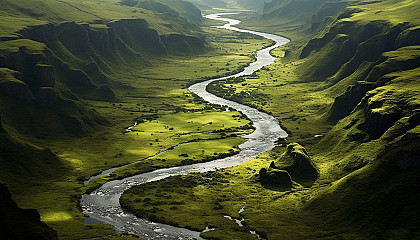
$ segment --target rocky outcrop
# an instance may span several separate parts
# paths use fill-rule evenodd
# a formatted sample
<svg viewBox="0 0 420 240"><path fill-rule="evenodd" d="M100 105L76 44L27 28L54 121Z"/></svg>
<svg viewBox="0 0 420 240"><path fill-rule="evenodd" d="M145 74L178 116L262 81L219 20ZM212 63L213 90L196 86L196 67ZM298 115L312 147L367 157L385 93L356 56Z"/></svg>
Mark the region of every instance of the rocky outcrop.
<svg viewBox="0 0 420 240"><path fill-rule="evenodd" d="M362 109L363 113L365 117L365 121L357 127L370 135L370 140L376 139L380 137L392 126L400 119L406 115L403 113L409 111L405 103L408 96L403 96L396 94L391 90L387 90L386 88L378 88L371 91L366 94L366 95L362 100L358 108Z"/></svg>
<svg viewBox="0 0 420 240"><path fill-rule="evenodd" d="M44 223L40 221L40 216L37 210L33 209L22 209L17 206L12 197L6 186L0 183L0 239L17 240L57 240L58 238L57 233L53 229L49 227Z"/></svg>
<svg viewBox="0 0 420 240"><path fill-rule="evenodd" d="M313 179L318 177L318 172L315 166L304 147L297 143L292 143L287 146L286 152L278 159L274 162L271 163L270 167L276 169L282 170L286 170L290 174L293 179L297 178L298 179Z"/></svg>
<svg viewBox="0 0 420 240"><path fill-rule="evenodd" d="M290 176L288 172L284 170L280 170L276 169L269 167L271 168L265 169L267 168L262 168L259 172L259 179L262 183L282 187L286 187L291 188L292 185L292 181Z"/></svg>
<svg viewBox="0 0 420 240"><path fill-rule="evenodd" d="M329 85L333 85L357 71L364 63L374 63L380 60L384 52L395 50L396 41L398 37L404 30L408 28L407 24L392 25L389 21L373 21L365 24L349 21L332 23L330 30L321 37L310 40L302 49L300 56L302 58L312 58L300 67L301 74L301 78L307 81L327 81Z"/></svg>
<svg viewBox="0 0 420 240"><path fill-rule="evenodd" d="M143 19L124 19L108 23L107 26L113 29L117 36L121 40L133 49L139 53L144 53L165 54L166 52L163 44L156 30L149 28L149 25L147 21Z"/></svg>

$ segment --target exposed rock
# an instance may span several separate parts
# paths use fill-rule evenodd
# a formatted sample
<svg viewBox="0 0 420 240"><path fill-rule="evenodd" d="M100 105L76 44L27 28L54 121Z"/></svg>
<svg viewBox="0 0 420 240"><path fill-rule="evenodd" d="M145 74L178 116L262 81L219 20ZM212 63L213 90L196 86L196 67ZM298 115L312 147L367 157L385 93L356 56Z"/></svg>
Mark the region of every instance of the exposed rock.
<svg viewBox="0 0 420 240"><path fill-rule="evenodd" d="M282 170L286 170L290 174L292 178L308 179L312 179L317 178L318 172L314 164L311 160L305 148L297 143L292 143L287 146L286 152L276 161L271 163L270 167Z"/></svg>
<svg viewBox="0 0 420 240"><path fill-rule="evenodd" d="M371 140L376 139L380 137L392 126L401 118L403 117L403 113L401 111L389 112L375 112L370 110L366 110L366 122L362 125L360 127L368 132L371 138L370 137Z"/></svg>
<svg viewBox="0 0 420 240"><path fill-rule="evenodd" d="M0 239L17 240L30 239L45 240L54 240L58 239L57 233L51 228L44 223L40 221L40 216L37 210L33 209L22 209L18 207L12 198L11 195L6 186L0 183Z"/></svg>
<svg viewBox="0 0 420 240"><path fill-rule="evenodd" d="M284 170L280 170L276 169L270 167L269 169L263 168L259 171L259 178L262 183L273 185L281 187L291 187L292 185L292 181L290 176L288 172Z"/></svg>
<svg viewBox="0 0 420 240"><path fill-rule="evenodd" d="M35 72L36 78L38 81L40 85L40 87L54 87L55 83L55 79L53 66L49 65L37 64L35 67Z"/></svg>
<svg viewBox="0 0 420 240"><path fill-rule="evenodd" d="M34 99L32 95L28 86L24 82L17 80L15 81L11 81L0 83L0 93L20 100L26 102L30 102Z"/></svg>
<svg viewBox="0 0 420 240"><path fill-rule="evenodd" d="M371 91L366 94L365 98L363 98L360 104L360 108L362 108L365 118L365 122L357 127L367 133L368 133L371 140L379 138L389 129L400 119L404 117L404 111L410 111L406 109L407 107L405 103L407 96L402 95L397 93L392 90L389 90L385 88L378 88Z"/></svg>
<svg viewBox="0 0 420 240"><path fill-rule="evenodd" d="M66 22L61 24L56 27L57 34L57 38L62 45L75 56L81 59L86 60L92 55L92 48L89 43L89 39L88 32L82 24L78 24L74 22Z"/></svg>
<svg viewBox="0 0 420 240"><path fill-rule="evenodd" d="M39 90L36 100L39 105L41 106L50 107L54 106L58 97L54 89L50 87L41 87Z"/></svg>

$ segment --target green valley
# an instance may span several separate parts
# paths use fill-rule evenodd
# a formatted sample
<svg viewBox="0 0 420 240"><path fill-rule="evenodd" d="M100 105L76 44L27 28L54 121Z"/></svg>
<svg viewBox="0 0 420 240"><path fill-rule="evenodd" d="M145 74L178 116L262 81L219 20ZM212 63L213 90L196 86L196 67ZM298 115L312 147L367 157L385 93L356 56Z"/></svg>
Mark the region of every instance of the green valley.
<svg viewBox="0 0 420 240"><path fill-rule="evenodd" d="M96 189L108 183L144 173L200 164L239 155L244 149L240 146L256 128L251 119L237 110L210 103L188 90L194 83L238 73L257 58L256 52L274 42L258 36L213 27L224 23L202 17L207 14L223 12L241 12L225 17L242 20L235 27L280 35L292 41L272 50L275 62L249 75L211 82L207 88L208 92L272 115L288 133L287 138L278 138L274 148L237 166L225 168L221 166L198 172L187 171L133 186L121 192L119 202L124 211L149 220L196 231L203 239L417 239L420 232L420 184L420 82L420 18L417 14L420 4L417 0L267 0L28 0L22 1L2 0L0 9L0 239L139 239L133 232L95 220L86 224L87 213L81 196L104 194ZM91 177L113 168L118 169L87 182Z"/></svg>

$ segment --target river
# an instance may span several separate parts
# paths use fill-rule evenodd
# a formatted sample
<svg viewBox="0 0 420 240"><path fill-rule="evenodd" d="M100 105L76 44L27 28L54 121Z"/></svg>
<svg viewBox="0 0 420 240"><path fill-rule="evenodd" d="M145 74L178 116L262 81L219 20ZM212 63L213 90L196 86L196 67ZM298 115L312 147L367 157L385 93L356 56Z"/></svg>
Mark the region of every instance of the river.
<svg viewBox="0 0 420 240"><path fill-rule="evenodd" d="M145 219L138 218L132 214L125 212L121 207L119 199L123 192L131 187L149 182L160 180L171 176L180 175L196 172L205 172L235 166L255 158L267 151L274 148L276 139L287 137L287 133L281 128L278 121L272 116L247 106L228 100L218 97L206 91L206 87L210 82L248 75L274 62L275 58L270 55L270 51L275 48L289 42L289 40L280 36L248 30L240 29L234 26L241 22L238 20L221 17L225 15L232 15L238 13L220 13L204 16L209 19L218 20L227 22L225 25L217 27L240 32L249 33L264 37L275 41L275 44L267 48L258 51L256 55L256 61L247 66L242 72L229 76L209 80L192 85L189 90L209 102L233 108L245 114L253 123L255 131L249 135L243 136L247 141L239 146L240 152L236 155L208 162L156 170L151 172L140 174L120 180L114 180L106 183L89 194L83 195L80 201L83 213L90 216L84 221L87 223L100 222L113 225L116 230L134 234L146 239L203 239L199 237L201 232L193 231L164 224L152 222Z"/></svg>

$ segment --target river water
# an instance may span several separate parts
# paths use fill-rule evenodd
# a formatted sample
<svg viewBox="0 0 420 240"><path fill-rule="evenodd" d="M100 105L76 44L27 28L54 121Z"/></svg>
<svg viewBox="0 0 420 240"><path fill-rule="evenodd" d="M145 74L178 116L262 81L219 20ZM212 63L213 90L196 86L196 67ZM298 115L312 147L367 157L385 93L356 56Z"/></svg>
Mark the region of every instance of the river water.
<svg viewBox="0 0 420 240"><path fill-rule="evenodd" d="M146 239L203 239L198 236L202 232L193 231L164 224L152 222L147 220L138 218L132 214L125 212L121 207L119 199L123 192L133 186L155 181L163 179L171 176L180 175L196 172L205 172L235 166L255 158L267 151L274 148L276 139L287 137L287 133L281 128L278 121L270 115L259 111L253 108L228 100L218 97L206 91L207 85L212 82L251 74L265 66L273 63L275 58L271 56L269 52L273 49L289 42L286 38L271 34L240 29L233 26L241 22L238 20L221 17L225 15L232 15L238 13L220 13L205 16L209 19L218 20L227 22L225 25L217 27L234 31L255 34L273 40L275 44L256 53L256 61L252 63L241 72L230 76L209 80L192 85L189 90L209 102L233 108L245 114L253 123L255 131L249 135L243 136L247 141L239 146L240 152L233 156L208 162L156 170L154 171L137 175L120 180L109 181L89 194L83 195L80 201L81 206L84 214L89 215L84 222L87 223L100 222L113 225L116 230L134 234Z"/></svg>

